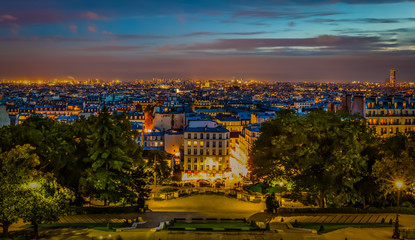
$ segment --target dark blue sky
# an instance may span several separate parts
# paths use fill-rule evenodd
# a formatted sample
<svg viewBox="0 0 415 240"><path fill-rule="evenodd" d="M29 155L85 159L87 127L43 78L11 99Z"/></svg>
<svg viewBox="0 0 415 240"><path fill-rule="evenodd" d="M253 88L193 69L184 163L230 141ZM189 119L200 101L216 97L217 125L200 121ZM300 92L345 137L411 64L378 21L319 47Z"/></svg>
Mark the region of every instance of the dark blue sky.
<svg viewBox="0 0 415 240"><path fill-rule="evenodd" d="M158 77L221 79L235 78L287 81L384 81L390 68L398 69L398 81L415 81L414 55L415 1L383 0L379 1L361 0L301 0L287 1L281 0L257 1L233 0L215 1L211 0L197 1L110 1L74 0L70 1L32 0L0 0L0 78L60 78L69 76L79 79L94 78L130 80Z"/></svg>

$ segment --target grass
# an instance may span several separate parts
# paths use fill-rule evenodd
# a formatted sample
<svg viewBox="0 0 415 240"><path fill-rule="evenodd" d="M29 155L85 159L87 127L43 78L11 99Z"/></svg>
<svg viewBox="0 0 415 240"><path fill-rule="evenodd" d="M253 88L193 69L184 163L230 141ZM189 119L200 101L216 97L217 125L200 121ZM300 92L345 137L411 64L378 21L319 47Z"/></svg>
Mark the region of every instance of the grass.
<svg viewBox="0 0 415 240"><path fill-rule="evenodd" d="M110 224L112 228L112 229L107 228L108 224L106 223L52 223L50 224L40 224L39 227L46 228L86 228L104 231L115 231L116 228L121 228L126 227L124 223L112 223ZM24 225L27 227L32 227L32 225Z"/></svg>
<svg viewBox="0 0 415 240"><path fill-rule="evenodd" d="M252 227L250 224L241 222L222 222L202 223L193 223L177 222L172 225L167 227L169 228L168 229L180 228L184 228L188 229L193 228L193 229L200 228L211 228L215 230L219 230L220 229L222 230L226 228L231 229L245 229L249 228L253 229L257 229L257 227Z"/></svg>
<svg viewBox="0 0 415 240"><path fill-rule="evenodd" d="M351 224L343 223L339 224L331 223L321 224L323 223L301 223L301 227L300 228L310 229L314 229L318 231L320 230L320 226L322 225L324 226L324 230L318 233L326 233L340 229L344 228L353 227L365 228L378 227L390 227L393 225L386 223L375 223L361 224L357 224L349 223Z"/></svg>

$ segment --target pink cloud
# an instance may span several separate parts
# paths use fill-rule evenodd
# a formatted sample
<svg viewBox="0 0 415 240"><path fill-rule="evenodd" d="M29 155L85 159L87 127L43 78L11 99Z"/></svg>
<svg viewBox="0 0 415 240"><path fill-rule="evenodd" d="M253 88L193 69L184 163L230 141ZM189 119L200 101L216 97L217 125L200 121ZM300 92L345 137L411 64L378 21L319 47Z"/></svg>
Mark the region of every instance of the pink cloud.
<svg viewBox="0 0 415 240"><path fill-rule="evenodd" d="M69 28L72 32L73 33L75 34L77 32L78 28L78 26L77 25L73 25L73 24L69 26Z"/></svg>
<svg viewBox="0 0 415 240"><path fill-rule="evenodd" d="M155 50L160 51L168 51L172 48L171 47L170 45L165 45L163 46L159 46L155 47Z"/></svg>
<svg viewBox="0 0 415 240"><path fill-rule="evenodd" d="M130 51L140 49L143 47L139 46L99 46L97 47L91 47L83 49L83 50L88 51L94 52L107 51Z"/></svg>
<svg viewBox="0 0 415 240"><path fill-rule="evenodd" d="M0 18L0 22L7 21L16 21L18 18L11 15L5 14L7 15L1 15Z"/></svg>
<svg viewBox="0 0 415 240"><path fill-rule="evenodd" d="M13 27L10 31L12 34L17 35L19 31L18 27L14 28Z"/></svg>
<svg viewBox="0 0 415 240"><path fill-rule="evenodd" d="M85 18L95 20L108 20L108 18L104 16L98 15L98 14L94 12L89 11L81 15Z"/></svg>
<svg viewBox="0 0 415 240"><path fill-rule="evenodd" d="M93 26L89 26L88 29L90 32L97 32L97 29Z"/></svg>

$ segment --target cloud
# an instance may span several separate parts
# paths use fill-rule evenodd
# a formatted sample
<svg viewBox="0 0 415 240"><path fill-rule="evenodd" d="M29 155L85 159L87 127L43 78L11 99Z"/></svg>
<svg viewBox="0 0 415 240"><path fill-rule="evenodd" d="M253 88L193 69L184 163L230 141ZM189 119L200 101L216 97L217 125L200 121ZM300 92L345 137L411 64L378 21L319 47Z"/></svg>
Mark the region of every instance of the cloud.
<svg viewBox="0 0 415 240"><path fill-rule="evenodd" d="M155 50L160 51L168 51L172 48L171 47L170 45L165 45L163 46L159 46L155 47Z"/></svg>
<svg viewBox="0 0 415 240"><path fill-rule="evenodd" d="M359 23L364 24L371 23L375 23L373 24L379 23L381 24L394 23L410 22L414 22L415 18L359 18L355 19L317 19L309 20L309 22L320 23L336 23L340 22Z"/></svg>
<svg viewBox="0 0 415 240"><path fill-rule="evenodd" d="M71 24L69 27L70 31L71 30L73 34L77 33L78 27L79 26L75 25Z"/></svg>
<svg viewBox="0 0 415 240"><path fill-rule="evenodd" d="M102 35L115 38L124 39L159 39L166 38L165 36L155 35L134 34L117 34L103 30L102 33Z"/></svg>
<svg viewBox="0 0 415 240"><path fill-rule="evenodd" d="M289 0L291 1L285 0L276 0L279 2L293 2L297 4L310 5L329 4L343 3L352 4L389 4L405 2L415 2L415 0Z"/></svg>
<svg viewBox="0 0 415 240"><path fill-rule="evenodd" d="M294 27L296 25L295 22L291 22L288 24L290 27Z"/></svg>
<svg viewBox="0 0 415 240"><path fill-rule="evenodd" d="M179 49L186 50L220 50L233 49L245 51L250 50L254 50L260 48L285 47L299 46L308 47L321 47L325 46L332 47L359 47L359 46L372 44L381 42L379 37L358 37L342 36L322 35L315 38L282 38L246 39L221 39L208 43L197 43L192 45L179 47Z"/></svg>
<svg viewBox="0 0 415 240"><path fill-rule="evenodd" d="M328 16L340 14L342 13L337 12L296 12L292 11L284 12L273 11L255 10L250 10L246 11L241 11L237 12L232 15L232 18L252 18L256 19L260 18L265 19L263 18L272 19L279 19L283 18L288 19L296 19L313 17L322 16Z"/></svg>
<svg viewBox="0 0 415 240"><path fill-rule="evenodd" d="M0 22L12 21L16 21L18 18L11 15L5 14L6 15L1 15L0 18Z"/></svg>
<svg viewBox="0 0 415 240"><path fill-rule="evenodd" d="M108 18L104 16L98 15L98 14L94 12L89 11L84 13L83 13L80 15L84 18L94 20L108 20Z"/></svg>
<svg viewBox="0 0 415 240"><path fill-rule="evenodd" d="M181 37L185 37L202 36L209 36L226 35L243 35L241 36L248 35L256 35L268 33L269 32L260 31L258 32L230 32L226 33L216 32L196 32L179 35Z"/></svg>
<svg viewBox="0 0 415 240"><path fill-rule="evenodd" d="M85 51L96 52L114 51L130 51L137 50L143 48L140 46L99 46L97 47L91 47L82 49Z"/></svg>
<svg viewBox="0 0 415 240"><path fill-rule="evenodd" d="M92 42L105 41L101 39L96 39L79 37L75 38L59 36L46 36L38 37L40 36L36 36L32 37L0 37L0 42Z"/></svg>
<svg viewBox="0 0 415 240"><path fill-rule="evenodd" d="M88 31L93 32L97 32L97 29L93 26L88 26Z"/></svg>

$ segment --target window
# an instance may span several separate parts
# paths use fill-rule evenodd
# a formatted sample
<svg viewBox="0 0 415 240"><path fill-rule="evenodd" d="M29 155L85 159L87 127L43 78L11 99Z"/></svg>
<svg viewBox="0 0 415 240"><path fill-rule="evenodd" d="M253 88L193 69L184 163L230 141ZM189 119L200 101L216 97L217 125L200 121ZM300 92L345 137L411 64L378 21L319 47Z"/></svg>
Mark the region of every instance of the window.
<svg viewBox="0 0 415 240"><path fill-rule="evenodd" d="M208 132L206 135L206 139L210 139L210 136Z"/></svg>
<svg viewBox="0 0 415 240"><path fill-rule="evenodd" d="M187 141L188 145L187 143L188 147L191 147L191 141Z"/></svg>
<svg viewBox="0 0 415 240"><path fill-rule="evenodd" d="M203 149L200 149L200 155L203 155Z"/></svg>
<svg viewBox="0 0 415 240"><path fill-rule="evenodd" d="M217 143L219 144L219 147L222 147L222 142Z"/></svg>
<svg viewBox="0 0 415 240"><path fill-rule="evenodd" d="M222 151L223 150L219 149L219 155L222 155Z"/></svg>
<svg viewBox="0 0 415 240"><path fill-rule="evenodd" d="M191 138L191 134L189 132L188 134L188 138L190 139Z"/></svg>
<svg viewBox="0 0 415 240"><path fill-rule="evenodd" d="M191 149L188 149L188 155L192 154L191 153Z"/></svg>
<svg viewBox="0 0 415 240"><path fill-rule="evenodd" d="M194 157L194 161L196 164L198 159L196 157L195 159Z"/></svg>
<svg viewBox="0 0 415 240"><path fill-rule="evenodd" d="M197 139L197 133L194 133L194 139Z"/></svg>
<svg viewBox="0 0 415 240"><path fill-rule="evenodd" d="M200 134L200 139L203 139L203 133Z"/></svg>
<svg viewBox="0 0 415 240"><path fill-rule="evenodd" d="M197 165L194 165L194 169L192 170L197 170Z"/></svg>
<svg viewBox="0 0 415 240"><path fill-rule="evenodd" d="M197 149L194 149L194 155L197 155Z"/></svg>
<svg viewBox="0 0 415 240"><path fill-rule="evenodd" d="M216 142L214 141L212 146L215 147L216 147Z"/></svg>
<svg viewBox="0 0 415 240"><path fill-rule="evenodd" d="M213 156L214 155L216 155L216 152L214 148L212 151Z"/></svg>
<svg viewBox="0 0 415 240"><path fill-rule="evenodd" d="M207 140L206 147L210 147L210 142L208 141Z"/></svg>
<svg viewBox="0 0 415 240"><path fill-rule="evenodd" d="M187 168L187 170L191 170L191 165L188 165Z"/></svg>
<svg viewBox="0 0 415 240"><path fill-rule="evenodd" d="M216 134L212 134L212 139L216 139Z"/></svg>
<svg viewBox="0 0 415 240"><path fill-rule="evenodd" d="M199 143L202 148L204 144L204 142L203 141L199 141L201 142Z"/></svg>
<svg viewBox="0 0 415 240"><path fill-rule="evenodd" d="M206 154L209 155L210 153L210 149L207 149L207 150Z"/></svg>
<svg viewBox="0 0 415 240"><path fill-rule="evenodd" d="M219 139L222 139L222 134L219 134Z"/></svg>
<svg viewBox="0 0 415 240"><path fill-rule="evenodd" d="M197 141L194 141L194 145L193 143L194 147L197 147Z"/></svg>
<svg viewBox="0 0 415 240"><path fill-rule="evenodd" d="M201 165L200 168L200 170L203 170L203 165Z"/></svg>

